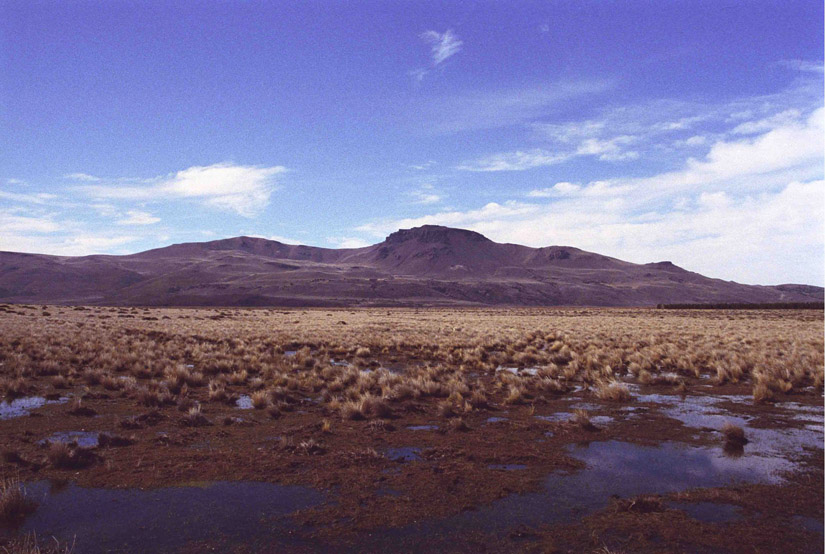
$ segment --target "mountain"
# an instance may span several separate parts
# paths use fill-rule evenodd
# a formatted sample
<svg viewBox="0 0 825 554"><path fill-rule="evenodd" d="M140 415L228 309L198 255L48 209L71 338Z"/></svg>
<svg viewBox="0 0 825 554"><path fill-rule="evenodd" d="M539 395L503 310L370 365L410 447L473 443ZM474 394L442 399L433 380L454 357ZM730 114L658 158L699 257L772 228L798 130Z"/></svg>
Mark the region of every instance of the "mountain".
<svg viewBox="0 0 825 554"><path fill-rule="evenodd" d="M474 231L428 225L391 233L383 242L363 248L333 249L287 244L258 238L240 237L201 243L185 243L124 256L101 255L73 257L0 252L0 302L29 303L180 306L223 306L486 305L560 305L639 306L663 303L750 303L823 301L823 288L805 285L754 286L709 278L665 262L635 264L566 246L533 247L497 243Z"/></svg>

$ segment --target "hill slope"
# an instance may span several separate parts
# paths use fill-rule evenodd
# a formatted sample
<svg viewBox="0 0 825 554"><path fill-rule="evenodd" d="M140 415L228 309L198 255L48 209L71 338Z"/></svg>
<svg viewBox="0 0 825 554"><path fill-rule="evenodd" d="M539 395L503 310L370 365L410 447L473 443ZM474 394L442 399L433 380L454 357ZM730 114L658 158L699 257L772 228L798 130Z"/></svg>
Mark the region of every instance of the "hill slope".
<svg viewBox="0 0 825 554"><path fill-rule="evenodd" d="M804 285L752 286L705 277L666 262L635 264L570 247L553 246L540 248L494 242L475 232L438 226L425 226L393 233L381 243L358 249L332 249L292 245L258 238L240 237L209 242L179 244L131 255L70 257L0 252L0 302L132 305L279 305L284 306L425 305L579 305L620 306L666 303L744 302L749 303L822 301L823 288Z"/></svg>

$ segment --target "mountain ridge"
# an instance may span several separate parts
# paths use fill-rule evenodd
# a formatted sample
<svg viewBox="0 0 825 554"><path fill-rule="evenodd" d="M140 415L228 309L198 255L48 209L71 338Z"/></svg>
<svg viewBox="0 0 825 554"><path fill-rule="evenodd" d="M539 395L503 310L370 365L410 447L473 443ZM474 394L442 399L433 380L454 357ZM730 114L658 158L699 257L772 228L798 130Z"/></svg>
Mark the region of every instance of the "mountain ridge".
<svg viewBox="0 0 825 554"><path fill-rule="evenodd" d="M351 306L364 305L569 305L624 306L669 303L753 303L822 301L824 288L798 284L767 286L742 284L703 276L665 261L637 264L567 246L530 247L494 241L475 231L431 225L395 231L379 243L359 248L336 249L287 244L269 239L243 236L204 242L180 243L128 255L55 256L0 251L0 302L75 304L147 305Z"/></svg>

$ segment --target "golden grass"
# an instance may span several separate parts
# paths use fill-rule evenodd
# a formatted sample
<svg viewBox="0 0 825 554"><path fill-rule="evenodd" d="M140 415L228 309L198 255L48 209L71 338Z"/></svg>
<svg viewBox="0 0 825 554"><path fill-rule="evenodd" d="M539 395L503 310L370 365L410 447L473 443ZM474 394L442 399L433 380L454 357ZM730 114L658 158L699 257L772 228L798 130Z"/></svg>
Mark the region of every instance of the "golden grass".
<svg viewBox="0 0 825 554"><path fill-rule="evenodd" d="M275 417L310 401L321 404L325 416L356 420L388 418L412 401L426 406L430 413L448 417L509 405L535 405L577 389L589 390L599 400L621 402L632 400L627 383L673 386L684 393L689 380L704 377L712 385L746 384L758 403L796 394L815 394L823 388L823 325L821 311L686 311L627 309L357 309L218 310L210 309L157 309L149 320L122 317L125 313L115 308L49 308L52 316L44 320L38 310L18 307L0 316L0 395L9 399L28 394L53 394L58 388L76 395L102 389L138 405L159 408L174 404L185 410L198 406L198 412L184 417L186 425L204 421L199 405L231 402L241 394L249 394L255 407Z"/></svg>

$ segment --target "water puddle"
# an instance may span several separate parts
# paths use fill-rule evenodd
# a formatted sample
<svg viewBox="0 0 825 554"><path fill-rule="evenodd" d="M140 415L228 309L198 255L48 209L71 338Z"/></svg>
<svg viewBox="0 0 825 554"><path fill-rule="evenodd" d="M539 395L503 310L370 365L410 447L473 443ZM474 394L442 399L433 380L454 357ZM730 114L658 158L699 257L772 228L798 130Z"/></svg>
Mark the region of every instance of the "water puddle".
<svg viewBox="0 0 825 554"><path fill-rule="evenodd" d="M821 405L818 406L806 405L795 402L785 402L776 404L776 406L793 412L793 419L796 420L817 423L821 426L825 423L825 408Z"/></svg>
<svg viewBox="0 0 825 554"><path fill-rule="evenodd" d="M57 400L48 400L42 397L36 396L24 397L15 399L10 402L4 401L0 402L0 420L4 420L29 415L31 411L49 404L62 404L68 401L68 397L62 397Z"/></svg>
<svg viewBox="0 0 825 554"><path fill-rule="evenodd" d="M539 415L535 416L536 418L544 421L553 422L565 422L572 418L573 413L569 412L557 412L557 413L546 415Z"/></svg>
<svg viewBox="0 0 825 554"><path fill-rule="evenodd" d="M436 425L430 424L424 425L414 425L405 427L409 430L414 431L436 431L440 428Z"/></svg>
<svg viewBox="0 0 825 554"><path fill-rule="evenodd" d="M495 416L487 418L486 422L489 423L495 423L504 422L508 421L508 418L504 417L500 417Z"/></svg>
<svg viewBox="0 0 825 554"><path fill-rule="evenodd" d="M67 444L74 443L83 448L96 448L99 444L99 438L100 434L98 432L84 431L65 431L54 433L49 437L38 442L38 444L43 445L50 443L62 443Z"/></svg>
<svg viewBox="0 0 825 554"><path fill-rule="evenodd" d="M542 491L505 497L477 510L469 511L447 518L422 522L402 528L385 529L363 538L368 543L361 545L370 550L386 548L403 544L405 549L437 548L461 543L462 538L479 533L502 536L518 526L530 527L571 522L606 507L612 497L632 497L643 494L666 494L699 487L717 487L737 483L778 483L782 481L781 472L794 469L795 464L783 458L747 455L736 458L728 458L719 447L696 447L678 443L667 442L657 446L644 446L618 441L605 441L568 447L571 456L587 464L585 469L573 473L554 472L547 477ZM723 505L710 507L697 503L682 509L690 512L692 517L731 520L739 515Z"/></svg>
<svg viewBox="0 0 825 554"><path fill-rule="evenodd" d="M798 525L809 531L817 533L821 535L825 534L825 525L821 519L807 516L793 516L793 521Z"/></svg>
<svg viewBox="0 0 825 554"><path fill-rule="evenodd" d="M510 471L525 470L528 466L521 464L491 464L487 465L488 469L506 471Z"/></svg>
<svg viewBox="0 0 825 554"><path fill-rule="evenodd" d="M389 460L402 463L421 461L422 459L420 455L421 449L417 447L396 447L394 448L387 448L385 451L385 455Z"/></svg>
<svg viewBox="0 0 825 554"><path fill-rule="evenodd" d="M540 368L532 367L524 368L499 366L495 369L496 373L502 372L506 372L510 373L514 375L525 376L536 376Z"/></svg>
<svg viewBox="0 0 825 554"><path fill-rule="evenodd" d="M739 396L690 396L684 397L671 395L650 394L637 396L640 402L654 402L659 405L660 412L671 418L678 420L684 425L692 428L720 432L725 425L729 423L743 428L748 442L744 447L744 453L762 456L788 456L803 454L806 449L822 449L825 438L825 429L822 424L821 408L814 406L806 406L795 403L781 403L776 406L789 410L790 415L782 418L788 421L815 421L818 425L806 425L802 429L784 425L780 428L765 428L748 425L756 419L751 415L733 414L719 405L727 401L738 403Z"/></svg>
<svg viewBox="0 0 825 554"><path fill-rule="evenodd" d="M684 512L691 518L704 523L724 523L744 519L738 506L730 504L707 502L666 502L668 508L676 509Z"/></svg>
<svg viewBox="0 0 825 554"><path fill-rule="evenodd" d="M602 408L597 404L586 402L576 402L578 403L571 404L569 408L576 409L581 409L589 411L596 411Z"/></svg>
<svg viewBox="0 0 825 554"><path fill-rule="evenodd" d="M568 412L558 412L553 414L540 416L534 416L538 419L550 422L568 422L575 414ZM606 425L616 420L610 416L599 415L593 416L592 414L589 418L591 422L596 425Z"/></svg>
<svg viewBox="0 0 825 554"><path fill-rule="evenodd" d="M19 531L23 533L36 532L39 537L55 537L70 544L76 539L74 552L78 554L102 552L135 552L149 550L156 552L176 552L192 541L212 540L244 545L254 551L255 546L280 549L302 543L295 531L297 526L287 517L290 513L317 505L323 501L322 494L310 488L254 482L218 482L150 490L84 488L71 484L61 487L50 486L46 481L26 485L28 495L40 504L35 512L25 520Z"/></svg>
<svg viewBox="0 0 825 554"><path fill-rule="evenodd" d="M235 405L237 409L246 410L253 409L253 404L250 395L241 395L236 401Z"/></svg>

